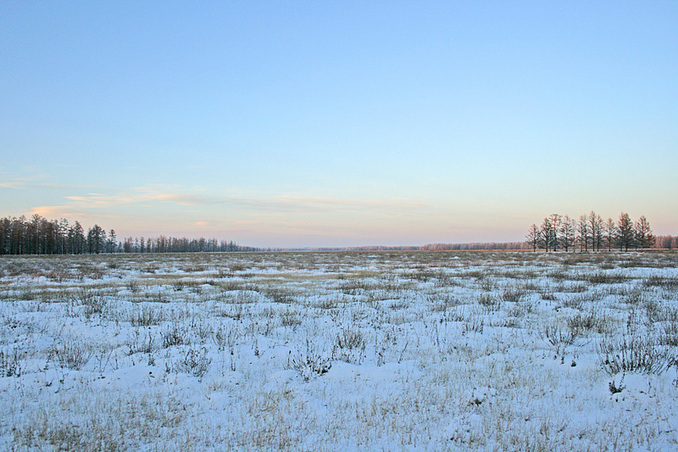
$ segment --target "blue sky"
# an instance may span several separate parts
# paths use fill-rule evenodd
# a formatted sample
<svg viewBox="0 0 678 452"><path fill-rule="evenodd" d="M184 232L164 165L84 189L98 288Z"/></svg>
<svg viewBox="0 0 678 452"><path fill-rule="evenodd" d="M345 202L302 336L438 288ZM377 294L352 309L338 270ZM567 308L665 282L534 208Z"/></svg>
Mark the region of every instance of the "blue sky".
<svg viewBox="0 0 678 452"><path fill-rule="evenodd" d="M554 212L578 216L591 210L616 219L623 210L635 218L645 214L657 234L678 234L678 2L112 2L0 2L0 216L38 213L49 218L65 218L116 229L118 236L159 235L213 236L255 246L324 246L522 240L529 225Z"/></svg>

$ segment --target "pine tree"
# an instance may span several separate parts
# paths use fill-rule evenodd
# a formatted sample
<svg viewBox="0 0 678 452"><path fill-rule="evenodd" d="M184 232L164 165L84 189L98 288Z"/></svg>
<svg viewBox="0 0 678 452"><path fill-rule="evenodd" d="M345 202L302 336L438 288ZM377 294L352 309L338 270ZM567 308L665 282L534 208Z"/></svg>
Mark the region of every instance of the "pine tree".
<svg viewBox="0 0 678 452"><path fill-rule="evenodd" d="M73 228L72 235L72 248L74 254L82 254L86 252L86 245L87 245L83 227L81 225L78 221L75 221Z"/></svg>
<svg viewBox="0 0 678 452"><path fill-rule="evenodd" d="M106 251L108 253L113 253L117 252L117 239L116 234L114 229L111 229L109 233L107 242Z"/></svg>

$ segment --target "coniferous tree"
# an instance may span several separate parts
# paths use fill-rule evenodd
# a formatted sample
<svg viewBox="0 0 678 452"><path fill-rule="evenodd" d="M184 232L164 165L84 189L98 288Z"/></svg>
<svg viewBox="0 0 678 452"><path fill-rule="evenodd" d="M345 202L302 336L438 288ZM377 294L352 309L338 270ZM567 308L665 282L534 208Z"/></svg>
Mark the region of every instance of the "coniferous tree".
<svg viewBox="0 0 678 452"><path fill-rule="evenodd" d="M634 227L634 237L636 245L640 248L648 248L652 247L655 243L655 238L650 227L649 223L645 217L641 216L635 224Z"/></svg>
<svg viewBox="0 0 678 452"><path fill-rule="evenodd" d="M86 252L86 246L87 244L83 228L79 222L75 221L72 234L73 238L73 254L82 254Z"/></svg>
<svg viewBox="0 0 678 452"><path fill-rule="evenodd" d="M109 253L113 253L117 252L117 239L116 234L114 229L111 229L108 235L108 239L106 243L106 252Z"/></svg>
<svg viewBox="0 0 678 452"><path fill-rule="evenodd" d="M9 254L10 237L11 225L9 218L2 218L0 221L0 254Z"/></svg>
<svg viewBox="0 0 678 452"><path fill-rule="evenodd" d="M628 251L629 248L633 248L634 244L634 226L632 221L630 217L627 213L622 212L619 218L617 228L617 240L620 250Z"/></svg>
<svg viewBox="0 0 678 452"><path fill-rule="evenodd" d="M105 232L99 225L95 224L88 232L87 241L89 253L94 254L99 254L105 250L106 236Z"/></svg>
<svg viewBox="0 0 678 452"><path fill-rule="evenodd" d="M233 242L219 241L215 238L206 238L192 239L161 236L157 238L139 239L127 238L122 245L118 243L115 231L111 229L108 235L104 229L97 225L89 229L86 234L81 224L76 220L72 226L66 219L56 220L49 220L36 214L29 219L24 216L17 218L0 218L0 255L13 254L67 254L131 252L181 252L258 251L254 248L242 247Z"/></svg>
<svg viewBox="0 0 678 452"><path fill-rule="evenodd" d="M70 227L67 219L63 218L59 221L59 237L58 254L67 254L68 252L67 247L68 249L68 234Z"/></svg>

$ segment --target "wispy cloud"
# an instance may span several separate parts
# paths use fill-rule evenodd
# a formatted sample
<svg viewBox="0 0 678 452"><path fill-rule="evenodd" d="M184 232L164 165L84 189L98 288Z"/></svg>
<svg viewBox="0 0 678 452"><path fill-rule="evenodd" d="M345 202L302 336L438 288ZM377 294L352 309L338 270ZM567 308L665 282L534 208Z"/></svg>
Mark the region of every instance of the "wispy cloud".
<svg viewBox="0 0 678 452"><path fill-rule="evenodd" d="M209 205L217 203L223 203L223 200L209 196L204 196L188 193L177 193L162 191L150 188L140 187L130 192L115 194L89 193L85 195L71 196L67 196L66 199L90 208L99 208L122 205L141 204L152 202L168 202L186 206L195 205Z"/></svg>
<svg viewBox="0 0 678 452"><path fill-rule="evenodd" d="M182 206L220 206L232 206L263 213L280 212L278 213L306 211L313 212L329 210L333 211L396 211L401 212L417 210L427 207L424 203L410 199L392 198L382 199L344 198L291 194L268 196L234 196L224 195L220 196L178 191L168 191L145 187L139 187L128 193L114 194L91 193L84 195L66 197L75 204L83 208L104 208L113 206L147 204L156 202L176 204Z"/></svg>
<svg viewBox="0 0 678 452"><path fill-rule="evenodd" d="M28 215L30 216L37 214L45 218L51 219L60 218L72 218L80 220L85 220L90 216L85 211L74 209L70 206L38 206L36 207L32 207Z"/></svg>
<svg viewBox="0 0 678 452"><path fill-rule="evenodd" d="M81 185L69 184L65 184L48 182L49 176L41 175L19 176L12 176L5 174L0 174L0 188L23 189L33 189L66 190L85 190L89 188Z"/></svg>
<svg viewBox="0 0 678 452"><path fill-rule="evenodd" d="M0 188L21 189L29 188L29 183L33 182L37 179L27 178L18 178L4 178L0 179Z"/></svg>

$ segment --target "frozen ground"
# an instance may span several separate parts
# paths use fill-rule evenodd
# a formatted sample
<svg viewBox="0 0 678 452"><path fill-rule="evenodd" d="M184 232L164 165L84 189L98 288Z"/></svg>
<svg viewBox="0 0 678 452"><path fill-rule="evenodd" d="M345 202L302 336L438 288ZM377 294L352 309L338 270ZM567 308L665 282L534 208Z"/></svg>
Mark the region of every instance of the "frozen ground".
<svg viewBox="0 0 678 452"><path fill-rule="evenodd" d="M0 448L12 450L522 450L678 450L678 425L678 255L674 252L562 254L477 252L473 253L313 253L150 255L0 258Z"/></svg>

